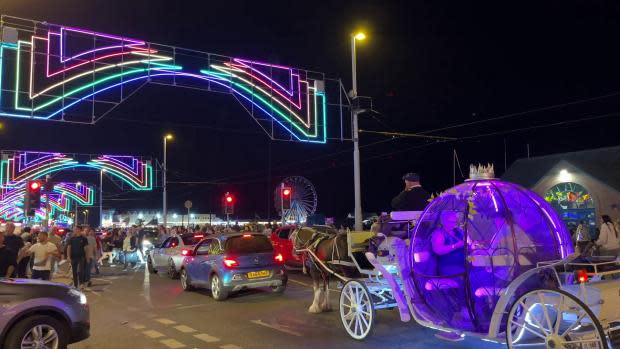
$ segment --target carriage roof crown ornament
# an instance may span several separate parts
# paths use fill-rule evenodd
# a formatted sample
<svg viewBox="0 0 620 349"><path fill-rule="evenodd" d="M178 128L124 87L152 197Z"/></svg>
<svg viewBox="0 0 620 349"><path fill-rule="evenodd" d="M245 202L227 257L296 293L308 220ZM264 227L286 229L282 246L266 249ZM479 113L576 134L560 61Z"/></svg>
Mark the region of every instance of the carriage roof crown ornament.
<svg viewBox="0 0 620 349"><path fill-rule="evenodd" d="M495 179L494 165L489 163L485 166L480 164L477 166L473 164L470 165L470 172L468 181L473 180L482 180Z"/></svg>

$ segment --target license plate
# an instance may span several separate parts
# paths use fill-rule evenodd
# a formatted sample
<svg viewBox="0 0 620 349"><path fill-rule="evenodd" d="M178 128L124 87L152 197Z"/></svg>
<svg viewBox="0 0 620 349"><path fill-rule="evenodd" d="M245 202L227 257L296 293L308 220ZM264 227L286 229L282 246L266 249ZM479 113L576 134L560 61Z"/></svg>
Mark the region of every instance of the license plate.
<svg viewBox="0 0 620 349"><path fill-rule="evenodd" d="M270 271L268 270L264 270L260 271L248 272L247 275L248 279L259 278L266 277L270 276Z"/></svg>

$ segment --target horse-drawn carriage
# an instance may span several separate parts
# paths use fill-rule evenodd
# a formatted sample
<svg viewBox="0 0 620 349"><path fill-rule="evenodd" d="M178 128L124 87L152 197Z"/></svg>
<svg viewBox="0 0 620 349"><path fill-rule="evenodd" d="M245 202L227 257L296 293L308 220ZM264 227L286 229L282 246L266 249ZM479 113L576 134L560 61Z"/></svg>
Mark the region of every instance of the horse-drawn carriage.
<svg viewBox="0 0 620 349"><path fill-rule="evenodd" d="M341 280L339 312L344 328L353 339L362 340L372 332L378 309L397 308L402 321L409 321L412 317L421 325L439 330L438 336L452 341L471 336L505 344L509 347L568 348L620 348L620 279L620 263L617 257L583 257L573 253L570 235L551 207L538 195L517 185L489 178L479 177L452 188L435 198L422 214L396 213L384 227L394 227L402 232L390 237L390 229L382 229L386 238L377 249L371 247L377 236L376 232L350 232L346 234L346 247L336 242L329 258L307 245L302 250L321 276L332 275ZM358 271L357 276L339 271L345 266Z"/></svg>

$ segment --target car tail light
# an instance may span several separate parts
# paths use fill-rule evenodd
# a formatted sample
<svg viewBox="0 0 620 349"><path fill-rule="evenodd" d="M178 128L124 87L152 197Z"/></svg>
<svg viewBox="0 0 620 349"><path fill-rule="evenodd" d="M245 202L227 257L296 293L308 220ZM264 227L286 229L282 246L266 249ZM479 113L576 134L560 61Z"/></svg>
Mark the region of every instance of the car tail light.
<svg viewBox="0 0 620 349"><path fill-rule="evenodd" d="M282 254L280 253L279 253L274 256L274 260L279 263L283 263L284 262L284 258Z"/></svg>
<svg viewBox="0 0 620 349"><path fill-rule="evenodd" d="M224 265L228 268L233 268L238 266L238 261L234 259L229 257L225 257L223 261Z"/></svg>
<svg viewBox="0 0 620 349"><path fill-rule="evenodd" d="M243 238L251 238L252 236L252 234L243 234Z"/></svg>
<svg viewBox="0 0 620 349"><path fill-rule="evenodd" d="M204 238L204 235L202 234L195 234L194 237L196 239L200 239Z"/></svg>
<svg viewBox="0 0 620 349"><path fill-rule="evenodd" d="M181 251L181 255L183 256L187 256L191 254L191 250L189 249L182 249Z"/></svg>
<svg viewBox="0 0 620 349"><path fill-rule="evenodd" d="M577 270L576 273L577 279L579 283L584 283L588 281L588 275L586 270L580 269L582 270Z"/></svg>

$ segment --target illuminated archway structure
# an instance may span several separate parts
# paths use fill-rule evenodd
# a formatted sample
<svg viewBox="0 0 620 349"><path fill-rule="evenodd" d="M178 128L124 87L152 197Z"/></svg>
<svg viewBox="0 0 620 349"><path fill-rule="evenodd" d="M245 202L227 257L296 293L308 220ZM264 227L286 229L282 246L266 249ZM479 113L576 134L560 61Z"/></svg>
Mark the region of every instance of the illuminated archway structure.
<svg viewBox="0 0 620 349"><path fill-rule="evenodd" d="M85 159L79 160L82 156L48 152L11 151L2 153L0 164L0 219L17 221L24 219L23 204L26 184L28 180L43 179L50 174L61 171L80 169L103 171L108 175L121 181L133 190L146 191L152 190L153 184L153 171L151 162L134 156L100 155L89 156ZM93 205L95 198L95 191L93 187L80 183L59 182L54 184L53 192L50 196L50 204L52 217L56 212L69 211L71 199L80 206L88 206ZM46 215L45 209L46 205L42 205L36 212L35 219L43 219ZM43 201L47 200L44 196Z"/></svg>
<svg viewBox="0 0 620 349"><path fill-rule="evenodd" d="M140 40L64 26L6 16L1 16L0 28L4 34L0 44L0 116L88 123L95 123L146 83L161 84L230 94L238 101L271 138L324 144L329 138L344 140L349 126L343 119L349 104L340 80L327 78L321 73L284 66L225 56L170 46L150 43Z"/></svg>
<svg viewBox="0 0 620 349"><path fill-rule="evenodd" d="M50 203L50 214L52 218L58 213L69 212L71 208L72 201L81 206L92 206L94 203L94 188L82 183L74 183L62 182L54 185L53 193L41 196L41 206L35 210L35 220L43 220L46 216L46 203L49 197ZM24 219L23 203L25 191L25 186L10 188L4 191L0 203L0 219L8 220L19 221Z"/></svg>
<svg viewBox="0 0 620 349"><path fill-rule="evenodd" d="M4 189L23 187L26 180L40 179L51 173L77 168L83 168L99 170L104 170L109 174L121 180L135 190L151 190L153 183L153 170L150 161L144 161L132 156L124 156L102 155L96 157L85 162L81 162L66 154L45 152L16 152L12 154L4 154L0 163L0 187Z"/></svg>

